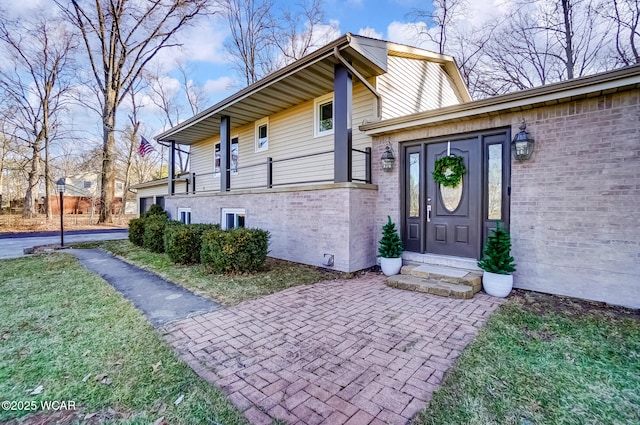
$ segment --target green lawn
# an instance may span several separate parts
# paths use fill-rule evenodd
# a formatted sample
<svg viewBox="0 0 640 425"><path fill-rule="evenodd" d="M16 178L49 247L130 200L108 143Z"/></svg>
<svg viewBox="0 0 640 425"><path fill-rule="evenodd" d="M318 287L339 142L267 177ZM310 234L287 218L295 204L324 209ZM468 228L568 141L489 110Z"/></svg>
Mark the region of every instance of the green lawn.
<svg viewBox="0 0 640 425"><path fill-rule="evenodd" d="M173 263L166 254L153 253L137 246L125 240L110 241L80 244L74 246L79 247L100 247L122 258L128 262L152 271L171 281L181 285L200 295L214 299L226 305L233 305L245 300L250 299L280 291L290 287L349 276L345 273L334 272L291 262L268 258L265 271L260 273L235 275L231 276L210 274L206 270L204 266L198 265L184 266Z"/></svg>
<svg viewBox="0 0 640 425"><path fill-rule="evenodd" d="M613 309L569 299L519 291L517 296L511 298L492 316L475 341L465 350L455 368L448 375L442 388L436 392L429 408L423 411L416 422L420 424L517 424L521 425L538 424L640 424L640 313L621 309Z"/></svg>
<svg viewBox="0 0 640 425"><path fill-rule="evenodd" d="M243 424L247 422L218 389L202 380L185 364L179 360L137 310L101 279L82 268L72 256L65 254L53 254L26 258L0 261L0 394L2 399L16 402L73 401L78 409L76 418L81 421L89 414L97 413L90 422L95 424L97 418L115 418L110 423L133 424L151 424L161 417L169 424ZM23 416L29 412L0 409L0 422ZM28 391L41 385L44 390L38 395L29 395ZM176 406L174 402L182 395L184 400Z"/></svg>

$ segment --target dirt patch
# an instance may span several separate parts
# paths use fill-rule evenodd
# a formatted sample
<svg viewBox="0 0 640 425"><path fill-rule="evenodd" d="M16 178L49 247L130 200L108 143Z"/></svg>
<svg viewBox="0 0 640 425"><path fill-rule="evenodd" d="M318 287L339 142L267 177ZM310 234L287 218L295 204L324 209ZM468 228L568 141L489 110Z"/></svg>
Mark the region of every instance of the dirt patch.
<svg viewBox="0 0 640 425"><path fill-rule="evenodd" d="M629 318L640 320L640 310L611 305L601 302L591 301L568 297L545 294L526 290L514 289L509 298L530 310L540 314L547 313L555 313L572 316L582 316L595 313L600 313L615 319L624 319Z"/></svg>
<svg viewBox="0 0 640 425"><path fill-rule="evenodd" d="M54 215L48 221L45 215L38 215L36 218L26 219L18 215L6 214L0 214L0 233L36 232L41 231L56 231L60 229L60 215ZM84 230L101 229L126 228L130 220L135 217L134 215L118 216L113 218L113 223L105 224L97 224L98 216L65 214L64 219L64 226L65 230Z"/></svg>

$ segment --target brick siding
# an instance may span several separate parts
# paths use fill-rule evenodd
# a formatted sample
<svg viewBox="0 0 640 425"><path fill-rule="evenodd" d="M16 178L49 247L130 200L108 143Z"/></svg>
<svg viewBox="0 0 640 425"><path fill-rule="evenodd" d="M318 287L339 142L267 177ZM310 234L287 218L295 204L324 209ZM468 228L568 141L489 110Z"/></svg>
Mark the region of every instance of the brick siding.
<svg viewBox="0 0 640 425"><path fill-rule="evenodd" d="M373 143L373 158L379 158L387 142L391 141L399 163L398 142L409 141L509 126L515 135L523 118L536 142L534 154L529 161L519 162L512 159L511 229L514 256L519 268L513 279L516 287L601 301L639 308L640 301L640 90L629 91L518 111L415 129L376 138ZM379 229L389 213L396 222L400 221L399 166L391 173L383 173L374 160L373 180L379 187L374 229Z"/></svg>

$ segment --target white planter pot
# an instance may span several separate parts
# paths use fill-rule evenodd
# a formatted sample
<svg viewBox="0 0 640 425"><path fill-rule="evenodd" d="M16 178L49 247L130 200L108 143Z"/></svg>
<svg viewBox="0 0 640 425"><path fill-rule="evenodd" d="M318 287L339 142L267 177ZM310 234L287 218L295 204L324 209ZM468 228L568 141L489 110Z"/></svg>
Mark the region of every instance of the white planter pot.
<svg viewBox="0 0 640 425"><path fill-rule="evenodd" d="M402 258L388 258L380 257L380 265L383 272L386 276L390 276L395 275L399 273L402 266Z"/></svg>
<svg viewBox="0 0 640 425"><path fill-rule="evenodd" d="M513 287L513 276L509 274L509 275L498 274L485 271L482 280L483 284L483 288L486 293L493 296L500 297L505 297L509 294Z"/></svg>

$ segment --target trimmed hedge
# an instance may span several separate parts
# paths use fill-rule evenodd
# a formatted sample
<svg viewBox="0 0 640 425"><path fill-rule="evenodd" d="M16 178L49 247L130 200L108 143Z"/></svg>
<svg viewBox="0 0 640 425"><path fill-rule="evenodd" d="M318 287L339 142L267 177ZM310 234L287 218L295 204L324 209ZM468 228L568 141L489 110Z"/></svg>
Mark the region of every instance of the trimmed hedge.
<svg viewBox="0 0 640 425"><path fill-rule="evenodd" d="M207 230L202 233L201 262L210 268L214 273L255 272L263 269L268 251L269 232L259 229L236 228L229 230Z"/></svg>
<svg viewBox="0 0 640 425"><path fill-rule="evenodd" d="M179 225L183 223L176 221L170 221L164 216L159 215L155 216L151 216L144 219L144 245L143 243L144 248L157 253L164 253L164 233L167 226Z"/></svg>
<svg viewBox="0 0 640 425"><path fill-rule="evenodd" d="M144 237L145 225L144 227L145 219L143 218L138 218L130 220L129 225L128 237L129 241L138 246L142 247L144 244Z"/></svg>
<svg viewBox="0 0 640 425"><path fill-rule="evenodd" d="M160 205L156 204L152 204L147 212L141 214L141 218L145 218L159 216L163 217L167 220L169 220L169 216L168 212L164 211L162 207Z"/></svg>
<svg viewBox="0 0 640 425"><path fill-rule="evenodd" d="M128 237L129 241L138 246L145 247L144 237L145 231L145 220L149 218L155 219L156 218L168 221L169 217L168 213L162 209L159 205L153 204L148 211L141 214L140 218L132 219L129 224L129 230Z"/></svg>
<svg viewBox="0 0 640 425"><path fill-rule="evenodd" d="M173 262L181 264L192 264L200 262L201 252L201 238L204 231L209 230L219 230L220 226L216 224L188 224L190 225L171 226L167 226L164 233L164 248L165 252Z"/></svg>

